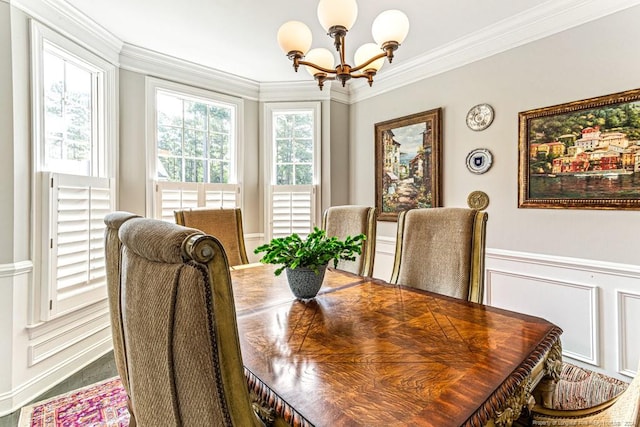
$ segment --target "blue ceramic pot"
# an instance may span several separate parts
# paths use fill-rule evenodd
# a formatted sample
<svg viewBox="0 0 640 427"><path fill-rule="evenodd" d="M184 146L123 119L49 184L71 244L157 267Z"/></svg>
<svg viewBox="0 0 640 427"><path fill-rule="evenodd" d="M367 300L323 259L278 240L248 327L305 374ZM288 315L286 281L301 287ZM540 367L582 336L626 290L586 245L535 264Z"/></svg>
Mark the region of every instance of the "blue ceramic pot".
<svg viewBox="0 0 640 427"><path fill-rule="evenodd" d="M304 267L299 267L294 269L286 268L285 270L290 288L294 296L298 299L310 299L316 296L322 285L327 266L326 265L318 268L318 275L311 269Z"/></svg>

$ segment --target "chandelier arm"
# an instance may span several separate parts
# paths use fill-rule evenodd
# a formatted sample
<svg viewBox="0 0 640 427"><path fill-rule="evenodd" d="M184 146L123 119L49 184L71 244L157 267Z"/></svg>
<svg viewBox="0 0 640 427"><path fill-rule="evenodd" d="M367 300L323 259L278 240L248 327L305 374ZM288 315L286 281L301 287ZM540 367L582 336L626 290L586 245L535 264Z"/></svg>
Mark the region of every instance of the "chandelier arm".
<svg viewBox="0 0 640 427"><path fill-rule="evenodd" d="M383 52L371 58L367 61L362 64L355 67L351 68L351 72L353 72L358 71L362 69L373 62L381 58L386 57L388 56L386 52Z"/></svg>
<svg viewBox="0 0 640 427"><path fill-rule="evenodd" d="M298 64L302 65L309 66L319 71L330 74L336 74L336 70L334 69L328 69L307 61L300 60L299 59Z"/></svg>
<svg viewBox="0 0 640 427"><path fill-rule="evenodd" d="M371 87L373 83L373 79L376 74L376 72L372 70L373 71L367 71L363 73L359 74L352 74L351 77L354 78L366 78L370 87Z"/></svg>

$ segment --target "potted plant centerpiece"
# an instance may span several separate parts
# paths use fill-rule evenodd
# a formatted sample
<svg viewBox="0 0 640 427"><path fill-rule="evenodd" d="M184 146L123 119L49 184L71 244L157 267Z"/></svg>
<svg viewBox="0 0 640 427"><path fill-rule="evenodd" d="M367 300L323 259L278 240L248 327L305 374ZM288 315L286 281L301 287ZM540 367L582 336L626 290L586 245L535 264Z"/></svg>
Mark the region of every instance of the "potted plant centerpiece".
<svg viewBox="0 0 640 427"><path fill-rule="evenodd" d="M285 237L272 239L268 244L261 245L254 250L256 254L264 252L260 262L264 263L282 265L273 272L279 276L285 269L288 282L293 294L299 299L309 299L315 297L321 286L327 266L332 261L335 269L339 260L353 261L362 249L362 243L366 238L364 233L353 237L348 236L343 240L333 237L327 237L325 231L315 227L313 231L304 239L295 233Z"/></svg>

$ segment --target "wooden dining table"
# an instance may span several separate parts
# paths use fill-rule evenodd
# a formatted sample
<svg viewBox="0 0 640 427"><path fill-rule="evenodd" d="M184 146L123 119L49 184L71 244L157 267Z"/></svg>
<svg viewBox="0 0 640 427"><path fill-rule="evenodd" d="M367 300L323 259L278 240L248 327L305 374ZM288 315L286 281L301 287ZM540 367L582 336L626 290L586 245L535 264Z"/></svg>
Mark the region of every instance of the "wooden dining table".
<svg viewBox="0 0 640 427"><path fill-rule="evenodd" d="M242 357L250 387L292 425L307 426L492 426L509 426L536 397L549 406L553 386L558 377L561 363L560 328L543 319L457 299L336 270L328 269L321 290L315 298L307 301L296 300L289 290L285 275L276 276L272 265L251 265L231 270Z"/></svg>

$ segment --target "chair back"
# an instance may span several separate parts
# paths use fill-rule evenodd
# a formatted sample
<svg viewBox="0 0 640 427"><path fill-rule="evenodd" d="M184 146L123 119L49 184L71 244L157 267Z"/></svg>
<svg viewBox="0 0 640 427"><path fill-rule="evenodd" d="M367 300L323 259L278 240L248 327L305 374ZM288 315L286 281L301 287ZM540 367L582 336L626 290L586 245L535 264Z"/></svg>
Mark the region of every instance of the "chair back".
<svg viewBox="0 0 640 427"><path fill-rule="evenodd" d="M640 362L634 378L625 391L612 401L615 401L611 406L591 416L575 422L575 424L568 423L563 425L586 425L601 426L609 425L632 426L636 427L640 426Z"/></svg>
<svg viewBox="0 0 640 427"><path fill-rule="evenodd" d="M241 210L239 208L228 209L197 208L199 209L189 209L174 211L175 219L177 224L200 230L206 234L216 237L222 244L228 258L230 266L245 264L249 263L246 251L243 231Z"/></svg>
<svg viewBox="0 0 640 427"><path fill-rule="evenodd" d="M240 426L262 426L252 409L240 351L234 303L227 258L222 246L218 240L199 231L163 221L143 218L134 218L121 225L119 235L123 244L122 261L122 300L124 337L131 394L138 424L142 426L173 425Z"/></svg>
<svg viewBox="0 0 640 427"><path fill-rule="evenodd" d="M487 213L473 209L461 208L425 208L407 210L399 214L395 256L391 282L418 288L482 304L484 287L484 272L485 244Z"/></svg>
<svg viewBox="0 0 640 427"><path fill-rule="evenodd" d="M325 210L323 217L323 228L329 237L335 236L343 240L348 236L355 236L359 234L363 234L367 237L363 244L361 254L353 261L339 261L337 268L343 270L356 274L364 276L371 276L373 272L376 242L376 225L375 208L366 206L345 205L331 207Z"/></svg>
<svg viewBox="0 0 640 427"><path fill-rule="evenodd" d="M120 281L121 265L121 250L122 244L118 235L120 227L129 220L140 216L128 212L116 211L105 216L104 221L106 226L105 233L105 252L106 274L108 297L112 330L112 334L114 357L117 370L125 389L129 394L129 386L123 337L121 302L121 285Z"/></svg>

